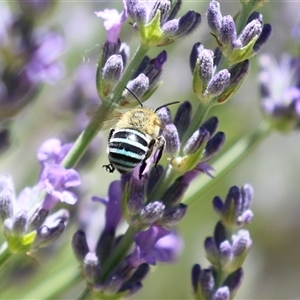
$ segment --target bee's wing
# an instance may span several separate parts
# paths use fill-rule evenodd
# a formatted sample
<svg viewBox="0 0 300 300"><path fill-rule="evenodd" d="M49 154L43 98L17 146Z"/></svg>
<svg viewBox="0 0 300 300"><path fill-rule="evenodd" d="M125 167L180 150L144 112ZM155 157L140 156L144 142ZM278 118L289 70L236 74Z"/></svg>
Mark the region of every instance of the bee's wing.
<svg viewBox="0 0 300 300"><path fill-rule="evenodd" d="M105 130L109 129L115 125L119 120L123 114L122 113L118 111L114 111L109 117L110 118L104 121L103 120L103 125L101 129L101 130ZM91 119L95 116L95 112L97 107L91 107L87 110L87 114L90 119Z"/></svg>
<svg viewBox="0 0 300 300"><path fill-rule="evenodd" d="M115 111L110 115L109 119L104 121L103 124L104 124L101 130L106 130L111 128L114 127L114 126L119 120L122 116L123 114L117 111Z"/></svg>

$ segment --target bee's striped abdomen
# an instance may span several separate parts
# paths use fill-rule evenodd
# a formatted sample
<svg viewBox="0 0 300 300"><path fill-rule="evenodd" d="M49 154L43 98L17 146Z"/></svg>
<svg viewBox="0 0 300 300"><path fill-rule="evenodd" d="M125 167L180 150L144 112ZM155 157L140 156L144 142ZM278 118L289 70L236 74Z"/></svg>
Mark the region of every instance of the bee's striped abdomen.
<svg viewBox="0 0 300 300"><path fill-rule="evenodd" d="M132 170L144 159L149 148L149 142L144 134L134 129L127 128L123 129L119 129L114 132L111 137L108 145L109 159L111 163L120 173L124 173L128 172Z"/></svg>

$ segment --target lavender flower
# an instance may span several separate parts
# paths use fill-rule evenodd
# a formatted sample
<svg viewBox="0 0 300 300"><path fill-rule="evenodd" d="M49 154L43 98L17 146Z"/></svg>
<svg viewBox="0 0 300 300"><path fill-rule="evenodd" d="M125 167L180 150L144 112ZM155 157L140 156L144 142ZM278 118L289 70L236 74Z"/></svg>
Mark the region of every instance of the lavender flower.
<svg viewBox="0 0 300 300"><path fill-rule="evenodd" d="M80 185L80 178L75 170L67 170L57 164L61 161L66 154L68 146L62 146L58 140L53 139L44 143L39 150L38 157L42 166L38 182L33 188L26 188L16 197L13 186L12 179L7 175L3 175L0 179L0 214L4 227L4 232L10 252L14 253L23 252L35 251L52 243L61 235L65 228L69 217L69 211L62 209L49 216L50 211L59 201L74 204L76 201L76 195L66 190L70 187Z"/></svg>
<svg viewBox="0 0 300 300"><path fill-rule="evenodd" d="M120 14L119 14L117 10L113 9L106 9L103 11L95 12L96 16L104 19L104 26L106 30L107 36L106 38L107 42L114 43L118 43L119 37L120 32L123 24L125 21L127 17L127 12L125 8Z"/></svg>
<svg viewBox="0 0 300 300"><path fill-rule="evenodd" d="M127 260L132 266L136 267L145 262L151 265L156 265L156 262L169 262L173 261L178 254L181 247L181 243L180 239L177 235L162 227L153 225L148 230L139 232L135 237L135 249L133 253L128 256Z"/></svg>
<svg viewBox="0 0 300 300"><path fill-rule="evenodd" d="M166 140L166 152L171 156L170 161L171 166L180 174L183 174L193 169L204 172L209 174L209 169L207 162L219 151L223 144L225 139L224 133L220 132L215 134L217 127L218 119L214 117L208 120L197 130L188 139L185 145L179 143L184 137L184 133L186 132L191 120L191 104L187 101L180 106L174 119L174 123L171 123L171 116L165 112L166 108L160 110L158 113L164 115L163 119L166 124L163 133Z"/></svg>
<svg viewBox="0 0 300 300"><path fill-rule="evenodd" d="M237 187L231 187L224 203L223 203L219 197L215 197L213 201L213 207L221 214L221 219L216 225L213 237L206 238L204 245L207 258L211 264L211 268L202 270L199 264L193 266L192 273L192 283L193 289L196 299L233 299L241 282L243 273L241 268L243 263L252 244L248 230L239 229L246 225L252 218L253 214L250 208L253 196L253 191L251 186L247 184L240 189ZM218 280L222 277L222 281Z"/></svg>
<svg viewBox="0 0 300 300"><path fill-rule="evenodd" d="M227 69L223 69L215 74L216 67L214 65L214 52L208 49L204 49L203 45L199 43L196 43L193 48L191 52L190 59L190 64L192 72L194 76L193 83L193 88L196 95L199 100L204 103L207 103L219 96L222 95L223 91L229 86L231 74Z"/></svg>
<svg viewBox="0 0 300 300"><path fill-rule="evenodd" d="M261 47L268 39L271 33L271 26L268 24L262 26L262 15L255 13L256 18L249 17L247 24L240 32L237 32L236 25L232 16L222 16L220 9L220 4L214 0L210 2L207 13L208 24L212 30L213 34L216 38L223 55L225 56L230 63L237 63L250 58L255 55Z"/></svg>
<svg viewBox="0 0 300 300"><path fill-rule="evenodd" d="M64 49L64 40L58 33L52 30L44 28L45 29L34 28L34 17L30 18L25 14L21 14L17 17L10 15L6 23L5 31L1 35L1 59L3 62L0 74L0 121L6 121L15 115L25 106L34 99L43 83L48 83L53 84L62 77L64 70L64 65L57 59ZM5 57L4 53L9 53L9 57ZM14 45L11 51L10 45ZM24 28L28 28L27 32Z"/></svg>
<svg viewBox="0 0 300 300"><path fill-rule="evenodd" d="M261 99L261 106L264 116L271 126L278 131L286 133L299 128L300 124L300 82L298 76L300 64L299 59L288 55L283 55L280 62L278 64L272 56L266 54L261 56L259 60L261 69L259 78Z"/></svg>
<svg viewBox="0 0 300 300"><path fill-rule="evenodd" d="M161 46L169 44L182 37L194 31L199 24L200 24L201 18L200 14L191 10L181 17L177 19L173 19L179 8L176 4L177 3L166 0L162 1L143 1L145 2L128 0L124 3L126 3L128 13L135 23L133 26L138 32L141 42L145 48L149 48L157 46Z"/></svg>

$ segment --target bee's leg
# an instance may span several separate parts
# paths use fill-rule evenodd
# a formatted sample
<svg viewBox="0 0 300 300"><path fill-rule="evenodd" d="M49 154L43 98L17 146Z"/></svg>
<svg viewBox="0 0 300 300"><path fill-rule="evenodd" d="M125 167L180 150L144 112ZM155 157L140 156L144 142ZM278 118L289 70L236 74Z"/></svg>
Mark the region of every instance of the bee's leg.
<svg viewBox="0 0 300 300"><path fill-rule="evenodd" d="M106 169L107 172L112 173L114 172L115 168L110 162L110 164L104 165L101 166Z"/></svg>
<svg viewBox="0 0 300 300"><path fill-rule="evenodd" d="M158 164L161 158L164 151L166 142L164 137L163 136L159 136L157 139L157 148L158 152L155 162L155 167L158 173L157 167L157 163Z"/></svg>
<svg viewBox="0 0 300 300"><path fill-rule="evenodd" d="M113 165L110 163L106 165L101 166L106 169L107 172L112 173L113 173L115 169ZM107 153L109 153L109 143L112 136L115 130L113 129L111 129L108 137L108 140Z"/></svg>
<svg viewBox="0 0 300 300"><path fill-rule="evenodd" d="M150 156L151 158L151 156L153 152L154 148L156 148L156 140L154 139L152 140L151 140L148 146L149 149L148 150L146 154L144 159L142 160L141 165L139 171L139 177L140 181L143 176L144 175L142 175L147 165L147 161Z"/></svg>

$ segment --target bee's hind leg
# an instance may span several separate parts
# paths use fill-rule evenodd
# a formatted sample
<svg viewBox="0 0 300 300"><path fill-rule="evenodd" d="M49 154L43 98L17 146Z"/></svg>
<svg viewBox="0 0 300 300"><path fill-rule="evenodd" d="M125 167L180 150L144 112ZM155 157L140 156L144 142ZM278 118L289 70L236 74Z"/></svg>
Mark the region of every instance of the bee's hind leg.
<svg viewBox="0 0 300 300"><path fill-rule="evenodd" d="M112 173L115 171L115 168L111 163L109 164L101 166L106 169L107 172Z"/></svg>

